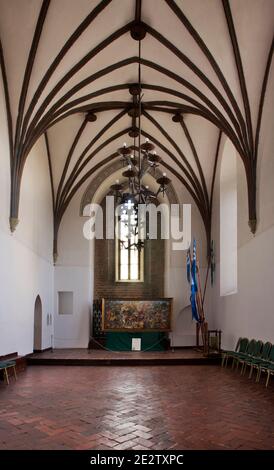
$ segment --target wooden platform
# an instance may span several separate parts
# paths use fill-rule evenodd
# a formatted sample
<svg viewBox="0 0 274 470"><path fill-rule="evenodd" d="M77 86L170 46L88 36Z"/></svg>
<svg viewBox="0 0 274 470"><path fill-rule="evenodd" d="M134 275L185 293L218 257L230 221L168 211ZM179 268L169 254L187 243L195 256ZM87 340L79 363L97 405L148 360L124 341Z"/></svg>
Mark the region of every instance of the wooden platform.
<svg viewBox="0 0 274 470"><path fill-rule="evenodd" d="M179 349L157 352L138 352L134 351L126 352L113 352L101 350L73 349L58 349L30 355L27 359L28 364L33 365L53 365L96 366L113 366L130 365L134 366L145 365L199 365L203 364L205 365L220 364L220 356L216 354L208 357L203 356L202 352L198 351L193 348L183 348Z"/></svg>

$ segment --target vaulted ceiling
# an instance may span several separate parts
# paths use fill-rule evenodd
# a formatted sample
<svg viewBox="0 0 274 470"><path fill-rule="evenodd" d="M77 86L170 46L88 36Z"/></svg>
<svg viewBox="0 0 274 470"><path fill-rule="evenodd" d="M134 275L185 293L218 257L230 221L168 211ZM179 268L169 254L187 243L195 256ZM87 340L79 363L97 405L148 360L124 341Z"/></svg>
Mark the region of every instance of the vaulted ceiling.
<svg viewBox="0 0 274 470"><path fill-rule="evenodd" d="M231 139L245 167L248 185L249 218L252 231L256 230L256 165L259 148L260 129L268 79L272 70L274 1L269 0L103 0L0 0L1 67L5 92L11 154L11 229L15 228L18 219L20 184L26 159L38 138L45 136L49 158L54 204L55 238L63 215L76 191L87 186L88 180L100 168L119 157L117 150L123 142L134 143L128 134L135 124L132 85L138 82L139 42L141 38L142 132L155 143L168 176L179 179L187 188L198 207L210 240L211 201L220 137L222 133Z"/></svg>

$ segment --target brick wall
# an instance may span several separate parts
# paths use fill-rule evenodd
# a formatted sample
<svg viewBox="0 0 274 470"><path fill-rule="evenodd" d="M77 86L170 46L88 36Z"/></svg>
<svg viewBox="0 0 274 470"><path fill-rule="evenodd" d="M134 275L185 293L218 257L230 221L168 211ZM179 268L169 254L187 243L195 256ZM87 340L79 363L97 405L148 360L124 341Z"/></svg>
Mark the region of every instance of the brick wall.
<svg viewBox="0 0 274 470"><path fill-rule="evenodd" d="M157 298L164 297L164 276L165 254L165 241L160 239L154 240L149 240L145 241L144 254L144 282L116 282L115 277L115 240L101 240L95 239L95 256L94 260L95 264L94 277L94 299L107 298Z"/></svg>

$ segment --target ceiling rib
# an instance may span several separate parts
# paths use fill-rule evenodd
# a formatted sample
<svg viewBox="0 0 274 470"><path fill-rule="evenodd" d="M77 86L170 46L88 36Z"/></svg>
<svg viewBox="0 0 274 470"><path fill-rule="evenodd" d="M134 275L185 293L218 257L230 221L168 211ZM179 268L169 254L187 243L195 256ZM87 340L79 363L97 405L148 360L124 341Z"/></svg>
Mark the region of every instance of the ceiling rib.
<svg viewBox="0 0 274 470"><path fill-rule="evenodd" d="M43 0L36 26L26 66L19 101L17 120L16 124L15 137L15 148L14 153L17 154L20 143L20 136L21 128L24 112L26 99L33 67L42 32L44 24L47 14L50 3L50 0Z"/></svg>
<svg viewBox="0 0 274 470"><path fill-rule="evenodd" d="M12 231L18 221L20 186L25 163L31 149L39 137L44 133L49 163L50 178L53 186L53 172L47 130L65 118L76 113L102 113L106 111L119 110L118 114L107 123L88 144L70 169L72 158L83 135L88 119L86 115L75 135L66 158L57 190L54 213L57 217L54 232L72 197L89 175L91 170L82 176L93 157L109 144L132 128L126 129L113 135L87 155L99 138L111 130L112 126L127 113L132 104L126 101L88 102L94 98L128 88L130 84L117 84L74 99L74 95L101 78L107 75L111 78L116 70L135 64L143 65L172 80L177 84L187 89L187 93L152 84L142 84L142 88L160 93L167 93L183 101L154 100L142 102L142 112L145 118L150 121L173 147L179 159L157 139L150 136L177 166L179 170L175 170L164 160L163 165L176 175L189 191L197 204L206 228L207 236L209 242L212 205L212 195L222 132L230 138L244 163L248 186L249 222L252 232L256 230L256 166L262 115L273 52L273 41L268 56L260 96L255 137L254 141L250 106L240 49L229 0L222 0L223 9L232 46L244 108L243 114L229 85L215 58L197 31L174 0L163 0L181 23L200 50L213 70L226 96L220 90L209 78L183 51L179 49L160 31L142 22L142 0L135 0L135 18L112 33L78 60L46 94L40 105L36 106L54 73L68 52L91 24L112 2L108 0L101 0L72 33L49 66L30 99L29 107L25 108L33 67L47 14L51 0L43 0L38 17L27 60L20 93L14 141L9 89L3 50L0 44L0 60L4 89L8 123L11 163L11 209L10 218ZM142 40L147 33L181 61L201 82L203 91L181 75L153 61L136 57L129 57L108 66L79 81L54 103L54 98L83 67L117 40L130 32L133 39ZM211 185L211 192L209 196L201 163L191 135L184 121L179 116L190 113L205 118L220 130L218 138ZM180 123L194 158L196 166L192 166L186 157L180 145L175 142L168 131L161 126L158 119L153 113L164 113ZM209 94L213 94L218 102L215 106ZM136 125L133 118L131 125ZM143 130L143 135L150 135ZM111 154L116 158L117 152Z"/></svg>
<svg viewBox="0 0 274 470"><path fill-rule="evenodd" d="M26 131L26 140L27 140L34 127L37 123L39 119L43 114L47 107L55 96L61 89L77 72L83 68L85 64L102 51L106 47L121 36L130 29L130 24L124 26L110 35L103 41L79 61L70 71L65 74L62 78L54 87L49 93L40 106L34 117L31 122L31 123L27 132L25 126L23 131ZM59 105L65 102L71 96L82 88L90 83L89 80L85 79L78 84L73 87L64 97L59 100L53 105L51 109L53 110L57 109ZM100 78L100 75L97 77Z"/></svg>
<svg viewBox="0 0 274 470"><path fill-rule="evenodd" d="M2 75L4 92L7 117L8 130L9 140L10 151L10 155L11 167L13 164L13 159L14 161L13 154L13 122L12 118L10 102L10 98L8 82L7 78L5 62L3 49L1 39L0 42L0 66Z"/></svg>
<svg viewBox="0 0 274 470"><path fill-rule="evenodd" d="M68 179L63 187L64 192L68 188L71 182L74 175L78 172L77 175L81 173L85 167L93 157L93 153L88 157L86 159L83 164L82 161L86 154L99 139L116 123L125 115L126 111L124 110L117 115L106 124L96 135L85 148L80 155L75 164ZM61 191L61 181L59 185ZM106 144L110 143L108 141L104 141L108 143ZM81 162L82 164L79 170ZM101 150L101 147L98 149Z"/></svg>
<svg viewBox="0 0 274 470"><path fill-rule="evenodd" d="M179 155L186 166L188 170L179 162L175 161L180 167L183 172L196 190L199 195L201 196L202 200L206 199L199 181L192 167L183 153L179 147L176 143L155 119L148 113L144 110L143 114L161 133L171 144Z"/></svg>
<svg viewBox="0 0 274 470"><path fill-rule="evenodd" d="M46 149L47 153L49 169L50 179L51 190L52 196L52 200L53 212L54 214L55 202L55 195L53 178L52 161L52 159L50 149L48 135L46 131L44 135L45 139Z"/></svg>
<svg viewBox="0 0 274 470"><path fill-rule="evenodd" d="M241 127L245 141L247 142L247 136L245 126L245 122L242 114L235 98L217 62L212 54L199 34L192 25L182 11L178 6L174 0L164 0L169 6L188 31L207 59L219 80L232 105L236 115Z"/></svg>
<svg viewBox="0 0 274 470"><path fill-rule="evenodd" d="M28 125L29 120L34 109L47 84L60 63L64 57L74 44L77 40L90 25L101 12L110 4L112 0L102 0L89 14L81 23L76 29L66 42L59 52L50 66L47 70L34 94L27 111L24 120L23 128L22 133L22 137L24 137L24 133Z"/></svg>
<svg viewBox="0 0 274 470"><path fill-rule="evenodd" d="M129 84L122 84L100 90L73 101L66 105L57 112L49 119L46 121L40 121L39 130L39 136L42 135L44 128L48 128L63 119L75 113L86 112L90 109L94 109L94 103L88 104L82 107L74 108L75 104L79 104L89 98L93 98L112 91L122 90L128 88ZM220 114L217 108L214 108L220 119L220 121L214 119L211 111L200 103L189 96L172 89L156 85L142 84L143 89L153 90L173 95L191 103L194 104L197 109L202 111L201 116L204 117L218 127L222 126L224 132L229 136L234 143L237 147L238 136L234 132L228 121ZM72 110L64 114L61 113L65 112L69 108L71 103ZM198 114L194 108L189 108L189 112L194 112ZM239 153L244 155L244 149L240 149ZM178 106L179 109L182 109L183 104ZM225 126L221 125L221 120L222 120ZM97 112L101 111L97 107ZM147 106L145 102L143 106Z"/></svg>
<svg viewBox="0 0 274 470"><path fill-rule="evenodd" d="M228 104L219 91L203 72L184 54L180 51L169 41L160 33L148 26L148 32L167 48L177 56L182 62L188 66L190 70L192 70L195 75L197 75L200 79L208 88L218 100L227 114L229 116L235 127L235 129L239 129L239 124L234 116L232 111ZM240 129L243 130L243 128Z"/></svg>
<svg viewBox="0 0 274 470"><path fill-rule="evenodd" d="M229 32L233 48L236 65L237 67L239 80L242 96L245 112L249 142L250 149L250 153L252 156L254 151L253 144L254 143L253 136L251 114L249 100L246 86L246 82L244 74L240 52L237 37L231 12L229 0L222 0L226 18Z"/></svg>
<svg viewBox="0 0 274 470"><path fill-rule="evenodd" d="M209 205L208 193L205 180L204 174L201 165L199 157L195 146L192 138L185 122L183 115L181 115L180 124L183 130L193 154L199 173L201 180L205 197L206 197L206 204Z"/></svg>
<svg viewBox="0 0 274 470"><path fill-rule="evenodd" d="M129 127L126 129L118 132L107 139L94 150L86 159L80 166L76 171L71 174L69 179L64 186L60 200L59 206L61 206L68 191L72 185L73 184L84 169L87 164L96 156L98 152L115 140L118 139L126 133L130 131L131 127Z"/></svg>
<svg viewBox="0 0 274 470"><path fill-rule="evenodd" d="M88 122L86 114L85 118L81 124L74 138L66 159L65 163L61 177L57 192L56 200L56 204L58 204L60 193L61 188L65 179L70 163L72 157L78 143Z"/></svg>
<svg viewBox="0 0 274 470"><path fill-rule="evenodd" d="M118 62L99 71L83 80L76 85L53 105L48 114L48 115L58 109L58 107L67 101L74 94L92 82L113 71L134 63L138 63L139 61L138 57L131 57ZM221 120L226 122L225 118L218 108L196 87L176 74L153 62L144 59L140 59L142 64L156 70L174 80L189 89L195 94L207 105L209 109L212 109ZM42 128L36 137L29 142L25 142L23 149L23 154L27 155L37 139L46 130ZM30 128L26 137L26 140L30 135L34 138L36 130ZM245 149L240 149L238 144L238 150L242 156L245 155ZM233 139L234 145L237 145L237 139ZM229 136L231 139L231 134Z"/></svg>
<svg viewBox="0 0 274 470"><path fill-rule="evenodd" d="M274 37L273 37L268 55L265 71L262 86L260 97L259 108L258 114L256 131L255 144L255 157L257 163L258 152L259 140L261 124L262 116L263 109L266 91L269 76L272 60L274 49Z"/></svg>

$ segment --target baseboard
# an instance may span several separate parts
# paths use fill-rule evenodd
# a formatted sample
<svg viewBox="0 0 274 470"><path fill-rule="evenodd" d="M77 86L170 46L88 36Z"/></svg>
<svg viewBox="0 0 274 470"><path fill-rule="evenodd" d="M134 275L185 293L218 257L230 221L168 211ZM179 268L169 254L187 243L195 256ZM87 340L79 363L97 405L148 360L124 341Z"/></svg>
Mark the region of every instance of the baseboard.
<svg viewBox="0 0 274 470"><path fill-rule="evenodd" d="M30 353L31 356L31 354L36 353L41 353L49 351L52 351L53 348L51 347L47 347L49 348L41 349L42 350L35 349L34 348L33 353Z"/></svg>
<svg viewBox="0 0 274 470"><path fill-rule="evenodd" d="M18 356L18 352L12 352L14 353L10 353L5 355L0 356L0 360L5 360L17 357Z"/></svg>

